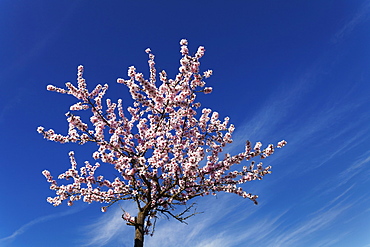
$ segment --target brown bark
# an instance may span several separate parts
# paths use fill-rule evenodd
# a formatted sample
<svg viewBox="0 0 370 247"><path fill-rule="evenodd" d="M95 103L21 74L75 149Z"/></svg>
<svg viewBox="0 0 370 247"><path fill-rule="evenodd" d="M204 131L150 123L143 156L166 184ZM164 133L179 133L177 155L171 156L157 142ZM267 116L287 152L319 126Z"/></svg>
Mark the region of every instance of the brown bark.
<svg viewBox="0 0 370 247"><path fill-rule="evenodd" d="M144 212L139 212L137 218L136 216L135 229L135 238L134 247L143 247L144 241L144 225L145 217Z"/></svg>

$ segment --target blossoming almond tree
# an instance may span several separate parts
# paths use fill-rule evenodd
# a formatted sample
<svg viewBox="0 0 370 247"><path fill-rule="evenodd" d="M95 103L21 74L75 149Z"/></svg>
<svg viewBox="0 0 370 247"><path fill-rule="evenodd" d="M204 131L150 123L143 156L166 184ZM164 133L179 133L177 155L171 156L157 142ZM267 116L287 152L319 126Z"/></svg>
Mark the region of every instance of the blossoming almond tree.
<svg viewBox="0 0 370 247"><path fill-rule="evenodd" d="M133 66L128 69L128 80L118 78L117 82L127 86L134 101L133 105L124 110L121 98L116 104L107 99L103 107L103 98L109 85L97 85L92 91L88 90L83 74L83 66L78 67L77 87L68 82L65 89L49 85L47 90L74 95L79 101L70 107L70 111L91 110L90 124L83 121L80 117L70 112L66 114L69 127L67 136L56 134L52 129L46 130L42 127L38 127L38 132L43 134L46 139L62 143L72 142L83 144L90 142L96 143L98 147L91 157L102 162L92 165L87 161L79 170L73 152L69 152L71 167L57 178L70 181L65 185L59 185L47 169L42 172L50 184L50 189L56 191L56 196L47 198L48 202L58 207L65 200L70 207L78 199L90 203L94 201L107 204L101 208L104 213L111 205L122 200L131 200L136 203L138 212L135 218L125 211L122 217L127 223L135 227L135 246L143 246L144 235L153 233L156 219L159 214L174 218L182 222L197 212L190 213L191 206L186 204L191 198L222 192L233 193L251 200L256 204L257 195L250 194L237 186L253 180L259 180L271 172L269 167L263 167L262 163L257 164L253 161L248 165L242 167L241 163L259 157L263 159L273 154L275 147L280 148L287 143L283 140L275 146L270 144L263 150L260 141L253 146L249 141L246 142L245 151L235 155L223 154L223 148L232 142L233 126L227 117L220 121L218 112L205 108L198 112L201 104L195 100L198 93L212 93L212 87L205 87L204 78L211 77L211 70L201 73L199 69L200 64L199 60L204 54L205 48L200 46L194 56L189 55L187 41L183 39L180 43L182 56L178 73L174 79L169 79L165 71L159 71L160 83L157 83L157 72L155 67L154 56L149 48L145 51L149 54L150 79L146 80ZM112 180L101 175L96 175L96 171L101 165L113 167L120 174ZM176 214L176 205L185 205L185 211Z"/></svg>

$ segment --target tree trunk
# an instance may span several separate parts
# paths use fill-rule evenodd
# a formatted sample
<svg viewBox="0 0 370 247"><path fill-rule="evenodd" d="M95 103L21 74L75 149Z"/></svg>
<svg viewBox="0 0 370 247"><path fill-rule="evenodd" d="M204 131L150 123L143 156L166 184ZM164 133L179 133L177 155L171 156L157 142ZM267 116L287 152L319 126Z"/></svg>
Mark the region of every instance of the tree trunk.
<svg viewBox="0 0 370 247"><path fill-rule="evenodd" d="M143 247L144 241L144 225L145 217L144 212L139 212L137 218L136 216L135 234L135 238L134 247Z"/></svg>

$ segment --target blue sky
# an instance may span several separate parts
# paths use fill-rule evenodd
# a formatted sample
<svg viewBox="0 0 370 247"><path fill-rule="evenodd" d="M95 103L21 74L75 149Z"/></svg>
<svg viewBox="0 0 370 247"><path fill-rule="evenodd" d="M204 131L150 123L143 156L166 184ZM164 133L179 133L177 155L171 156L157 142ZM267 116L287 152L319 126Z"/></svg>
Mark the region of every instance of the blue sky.
<svg viewBox="0 0 370 247"><path fill-rule="evenodd" d="M201 98L203 105L217 110L222 117L229 116L236 127L233 144L228 147L228 152L235 153L243 149L244 140L260 141L267 145L285 139L289 144L263 162L267 165L273 165L273 173L261 181L245 184L248 190L259 195L259 206L236 195L223 194L196 199L198 210L205 212L188 220L189 225L163 219L159 222L154 237L145 238L145 246L181 246L212 247L237 246L298 247L302 246L369 247L370 243L370 34L370 1L356 0L217 1L194 0L182 1L46 1L2 0L0 4L0 120L1 132L0 193L0 246L18 247L31 246L133 246L133 228L125 225L120 216L122 212L118 205L103 214L99 209L101 205L78 203L72 207L62 205L56 208L46 202L46 197L54 195L40 171L48 169L56 176L70 167L68 152L74 150L78 161L92 160L91 153L93 146L63 145L44 140L35 130L41 125L65 134L68 127L64 115L75 98L46 91L46 84L61 86L68 81L75 82L78 64L85 65L85 77L90 88L99 83L107 83L111 86L107 94L112 99L122 98L127 106L130 102L126 87L115 83L118 77L126 78L128 66L134 65L148 76L146 48L150 47L156 56L157 67L166 70L169 75L175 75L179 64L179 41L183 38L188 39L191 52L195 52L199 45L205 46L207 52L201 61L203 70L212 69L215 74L206 81L214 88L214 92ZM128 211L134 213L136 209L130 204L120 204Z"/></svg>

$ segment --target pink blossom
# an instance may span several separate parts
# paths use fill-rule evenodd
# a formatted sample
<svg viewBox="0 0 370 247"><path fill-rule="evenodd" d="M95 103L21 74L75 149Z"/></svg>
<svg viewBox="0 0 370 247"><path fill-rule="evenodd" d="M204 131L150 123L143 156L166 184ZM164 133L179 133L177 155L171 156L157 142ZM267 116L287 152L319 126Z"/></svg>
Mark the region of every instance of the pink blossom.
<svg viewBox="0 0 370 247"><path fill-rule="evenodd" d="M208 70L204 72L203 75L205 78L209 78L213 73L213 71L212 70Z"/></svg>
<svg viewBox="0 0 370 247"><path fill-rule="evenodd" d="M200 58L204 55L205 49L203 46L200 46L198 49L196 54L194 55L198 58Z"/></svg>
<svg viewBox="0 0 370 247"><path fill-rule="evenodd" d="M254 150L259 151L262 145L262 143L261 142L257 142L255 145Z"/></svg>
<svg viewBox="0 0 370 247"><path fill-rule="evenodd" d="M56 87L52 85L48 85L47 88L48 91L55 91L56 89Z"/></svg>
<svg viewBox="0 0 370 247"><path fill-rule="evenodd" d="M185 45L182 46L180 51L182 55L187 55L189 51L188 50L187 46Z"/></svg>
<svg viewBox="0 0 370 247"><path fill-rule="evenodd" d="M48 170L41 171L50 185L50 189L55 191L55 196L46 198L48 202L57 207L65 200L70 207L75 201L82 200L88 203L97 202L107 204L100 209L105 213L110 205L123 200L133 200L145 211L146 227L154 227L151 221L158 214L178 205L184 205L194 197L223 192L232 193L257 203L257 196L245 191L238 185L255 180L261 180L266 175L271 173L271 166L264 167L262 163L255 164L254 159L267 157L273 154L276 148L280 148L288 143L284 140L275 145L271 144L263 149L261 141L253 145L250 141L246 142L244 151L233 154L227 153L225 146L233 141L234 126L227 117L220 120L221 114L208 108L202 108L196 97L201 93L210 94L212 90L203 79L208 78L213 74L212 69L201 73L200 60L206 50L201 45L193 57L189 51L187 39L180 40L182 58L180 59L179 72L171 80L165 71L159 72L160 83L156 81L157 75L154 57L149 48L144 51L148 53L149 79L144 78L144 74L136 71L134 65L128 68L128 80L120 78L116 81L126 86L134 102L132 106L124 107L120 98L116 103L109 99L105 100L108 85L98 85L90 92L83 76L84 67L80 65L77 72L77 83L66 82L66 90L48 84L47 90L73 95L79 101L70 106L70 111L66 115L68 126L66 135L56 134L53 129L46 130L41 126L36 129L45 139L62 143L74 142L82 145L91 142L98 147L92 153L92 158L97 161L94 165L87 161L83 164L78 164L73 151L69 152L70 168L59 175L58 179L68 180L60 186ZM135 218L125 211L123 218L128 224L137 225ZM87 110L92 113L87 119L73 114L80 110ZM112 168L116 170L104 176L97 173ZM250 165L237 165L250 162ZM107 168L97 169L101 166Z"/></svg>
<svg viewBox="0 0 370 247"><path fill-rule="evenodd" d="M280 141L277 145L278 148L281 148L287 144L288 143L284 140Z"/></svg>
<svg viewBox="0 0 370 247"><path fill-rule="evenodd" d="M188 45L188 41L186 39L182 39L180 42L180 45Z"/></svg>
<svg viewBox="0 0 370 247"><path fill-rule="evenodd" d="M205 94L208 94L212 92L212 87L205 87L204 90L203 90Z"/></svg>

